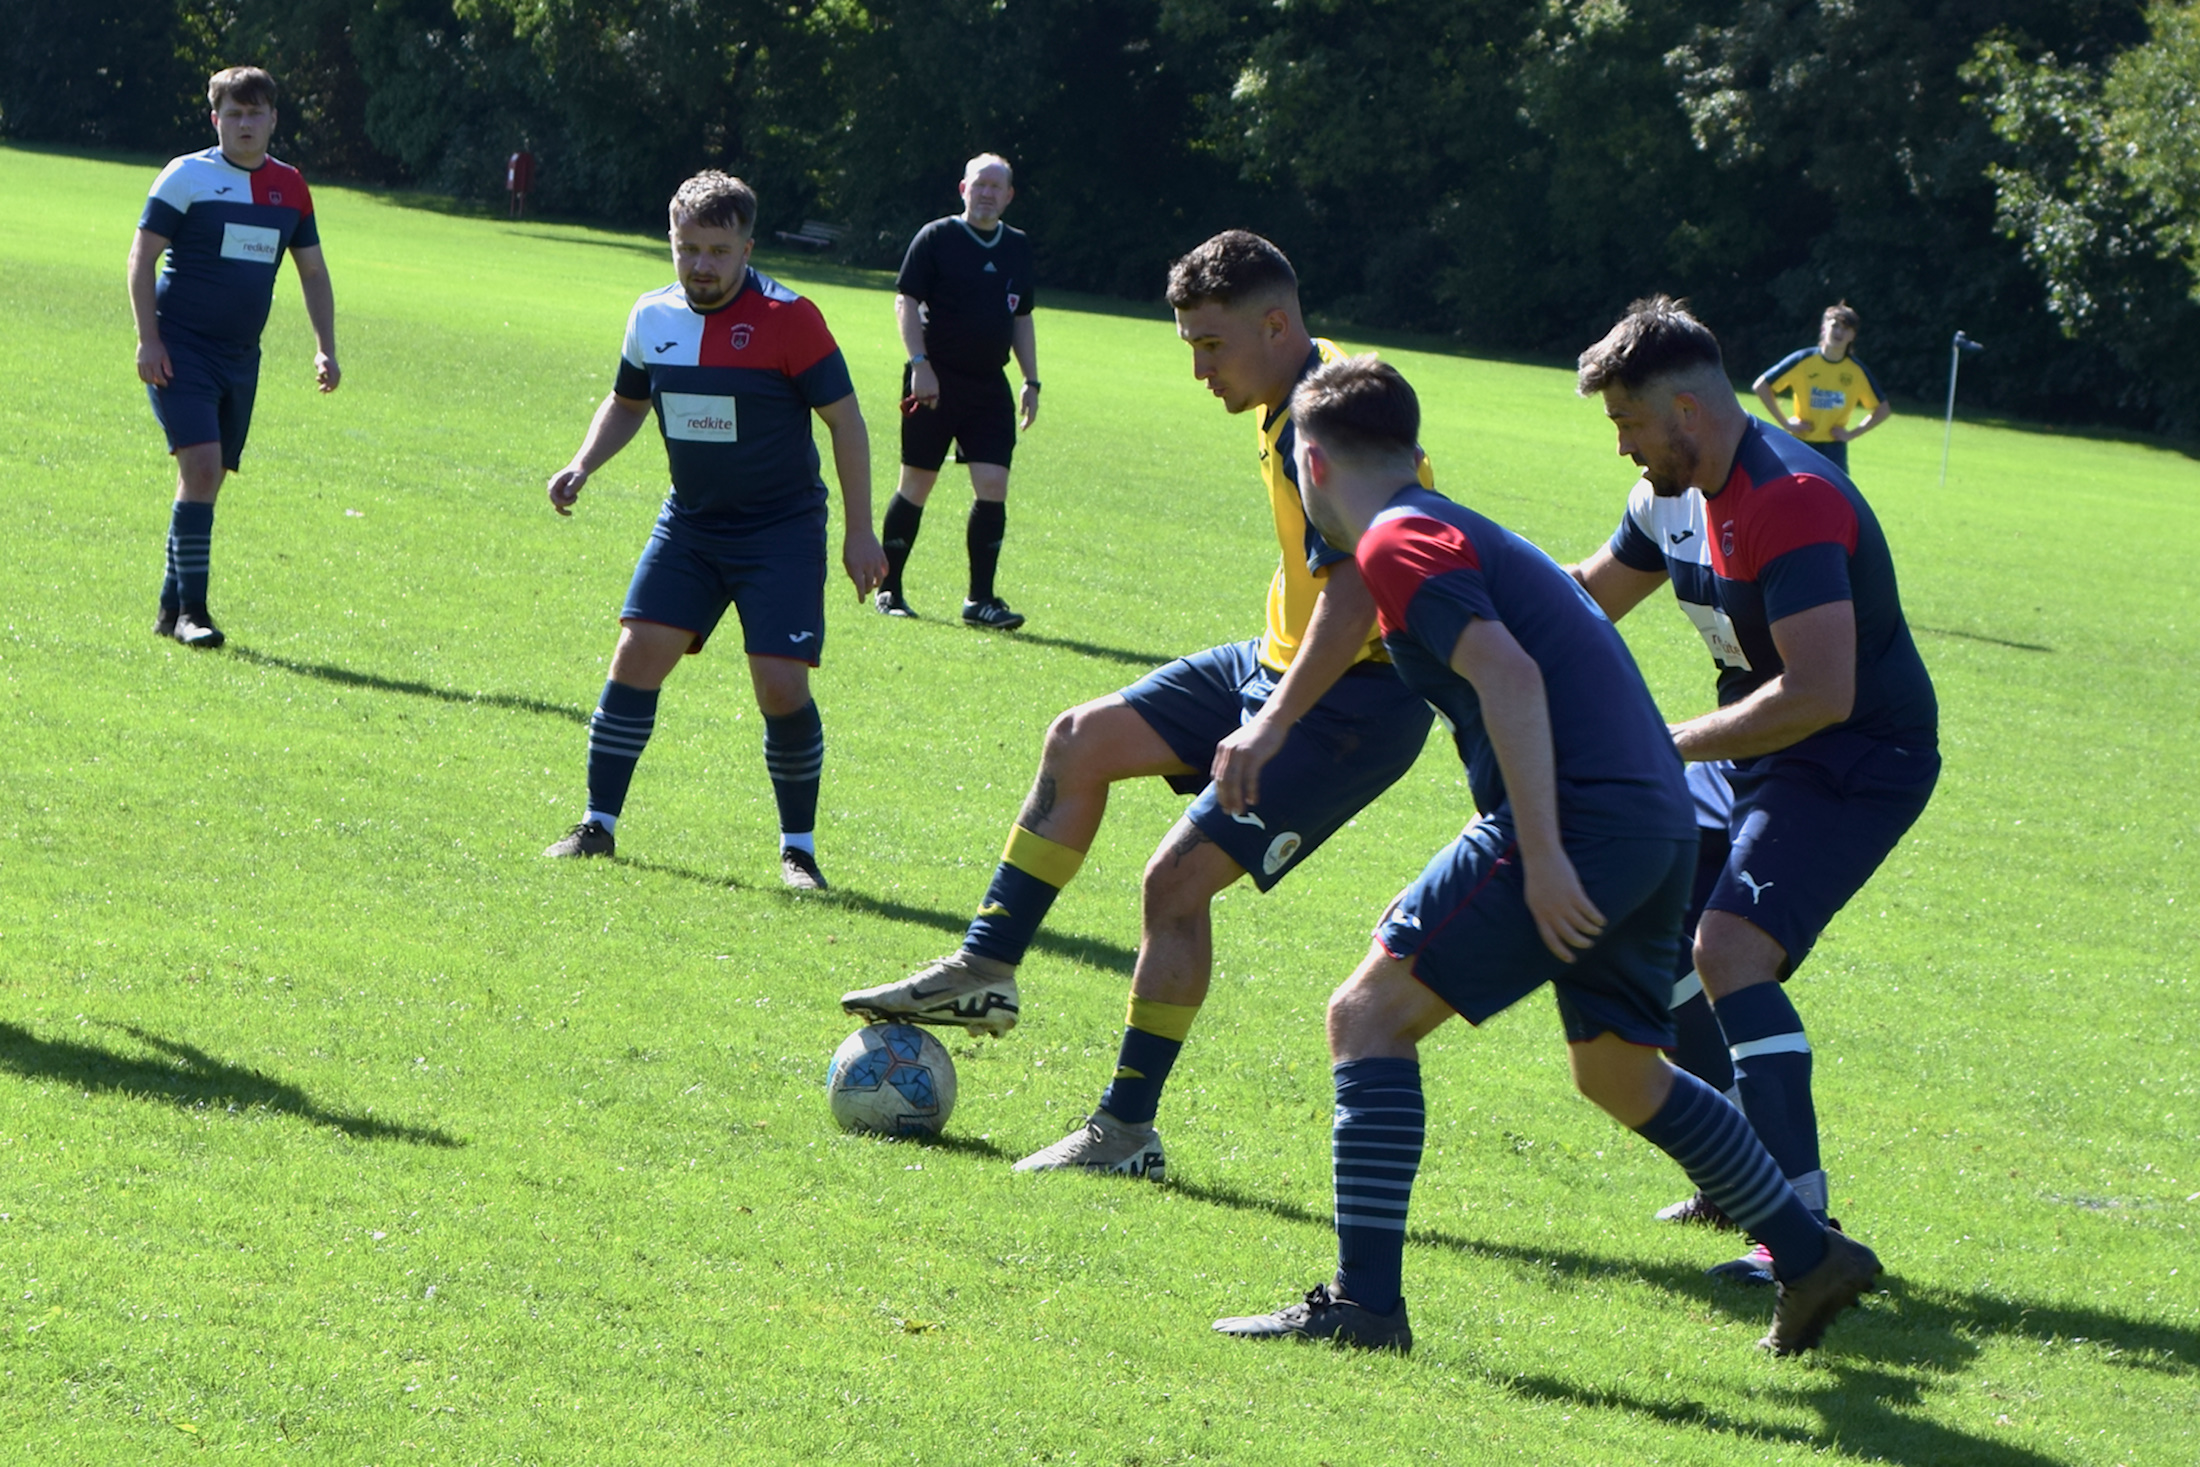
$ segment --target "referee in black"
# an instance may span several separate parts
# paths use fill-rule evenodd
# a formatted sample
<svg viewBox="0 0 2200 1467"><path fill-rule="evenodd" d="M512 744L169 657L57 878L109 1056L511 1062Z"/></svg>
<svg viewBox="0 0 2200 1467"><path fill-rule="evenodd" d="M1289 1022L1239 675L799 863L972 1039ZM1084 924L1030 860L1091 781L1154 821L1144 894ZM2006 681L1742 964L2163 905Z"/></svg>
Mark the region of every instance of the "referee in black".
<svg viewBox="0 0 2200 1467"><path fill-rule="evenodd" d="M902 574L919 531L925 507L951 443L969 470L975 497L967 527L969 582L961 617L967 626L1011 631L1025 622L997 593L994 582L1006 523L1005 503L1020 414L1003 369L1012 352L1021 373L1020 423L1027 431L1036 420L1039 396L1033 311L1034 293L1031 248L1026 234L1001 222L1014 193L1010 165L996 154L970 158L960 185L963 213L933 220L915 234L896 280L896 322L908 358L903 377L901 465L898 487L886 510L881 536L889 571L876 594L877 610L891 616L914 616L903 594Z"/></svg>

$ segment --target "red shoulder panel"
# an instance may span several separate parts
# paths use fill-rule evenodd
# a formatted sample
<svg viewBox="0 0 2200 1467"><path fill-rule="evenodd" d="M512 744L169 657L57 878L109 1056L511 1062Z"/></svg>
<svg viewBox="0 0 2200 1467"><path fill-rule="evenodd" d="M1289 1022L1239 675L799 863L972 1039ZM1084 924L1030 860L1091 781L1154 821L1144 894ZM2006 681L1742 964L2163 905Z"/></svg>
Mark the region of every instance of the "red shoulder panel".
<svg viewBox="0 0 2200 1467"><path fill-rule="evenodd" d="M1387 634L1405 627L1407 610L1416 592L1429 579L1460 569L1480 570L1479 557L1470 539L1456 526L1422 514L1400 514L1379 520L1362 538L1355 555L1364 578L1376 601L1380 625Z"/></svg>

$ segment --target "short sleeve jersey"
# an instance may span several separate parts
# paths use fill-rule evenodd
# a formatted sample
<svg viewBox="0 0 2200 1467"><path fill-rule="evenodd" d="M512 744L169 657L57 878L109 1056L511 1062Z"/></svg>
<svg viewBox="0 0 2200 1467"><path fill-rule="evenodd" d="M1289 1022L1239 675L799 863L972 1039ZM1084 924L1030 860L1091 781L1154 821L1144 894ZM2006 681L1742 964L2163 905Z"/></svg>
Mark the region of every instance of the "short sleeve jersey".
<svg viewBox="0 0 2200 1467"><path fill-rule="evenodd" d="M1695 830L1693 804L1672 738L1627 647L1601 611L1569 574L1530 541L1426 488L1401 488L1374 520L1355 552L1378 609L1378 625L1402 679L1433 706L1450 727L1479 811L1498 814L1508 799L1475 687L1449 665L1461 634L1476 619L1501 624L1535 662L1543 679L1553 742L1558 813L1562 831L1577 835L1688 838Z"/></svg>
<svg viewBox="0 0 2200 1467"><path fill-rule="evenodd" d="M811 410L846 398L854 389L843 357L816 305L751 268L734 298L708 313L695 310L677 283L641 296L630 313L614 391L623 397L653 402L673 476L670 503L681 513L723 519L768 522L806 501L823 502L825 489L810 421Z"/></svg>
<svg viewBox="0 0 2200 1467"><path fill-rule="evenodd" d="M301 173L270 156L249 172L227 161L218 146L173 159L155 179L137 227L171 242L156 286L158 315L164 330L173 327L228 347L255 348L270 312L277 273L286 250L319 245L312 199Z"/></svg>
<svg viewBox="0 0 2200 1467"><path fill-rule="evenodd" d="M1937 703L1934 688L1902 613L1891 554L1870 507L1846 476L1791 435L1753 419L1743 434L1729 478L1715 496L1692 489L1671 498L1654 495L1646 480L1637 484L1608 549L1621 563L1639 571L1667 574L1684 611L1700 632L1718 669L1719 705L1738 702L1781 672L1783 665L1769 630L1772 623L1823 604L1847 600L1855 611L1857 668L1854 704L1848 720L1810 735L1786 752L1818 751L1830 759L1860 738L1931 749L1937 745Z"/></svg>
<svg viewBox="0 0 2200 1467"><path fill-rule="evenodd" d="M978 234L960 216L947 216L925 225L912 240L896 280L896 292L923 304L925 353L937 368L972 374L997 373L1010 358L1014 318L1031 314L1035 304L1032 253L1027 235L1000 222L989 237Z"/></svg>
<svg viewBox="0 0 2200 1467"><path fill-rule="evenodd" d="M1287 670L1303 640L1329 567L1353 556L1331 545L1307 520L1299 497L1295 459L1295 427L1288 411L1288 394L1285 403L1264 414L1257 425L1260 470L1269 500L1281 557L1267 594L1265 631L1259 656L1273 671ZM1302 380L1325 362L1341 359L1344 353L1330 340L1317 338L1297 380ZM1387 660L1379 630L1374 632L1355 660ZM1419 471L1422 487L1433 487L1433 468L1424 456Z"/></svg>
<svg viewBox="0 0 2200 1467"><path fill-rule="evenodd" d="M1805 348L1788 355L1768 373L1768 388L1775 396L1792 395L1792 416L1806 421L1810 428L1799 436L1809 443L1832 442L1834 428L1847 425L1854 413L1861 411L1867 415L1885 398L1873 376L1862 362L1850 354L1839 362L1829 361L1815 348Z"/></svg>

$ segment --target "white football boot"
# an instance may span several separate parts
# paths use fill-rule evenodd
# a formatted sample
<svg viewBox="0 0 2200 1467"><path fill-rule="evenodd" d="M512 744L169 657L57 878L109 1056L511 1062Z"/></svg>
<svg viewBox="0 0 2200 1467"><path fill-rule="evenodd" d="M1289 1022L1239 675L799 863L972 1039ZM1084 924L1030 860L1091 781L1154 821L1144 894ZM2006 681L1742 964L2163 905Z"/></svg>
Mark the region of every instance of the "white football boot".
<svg viewBox="0 0 2200 1467"><path fill-rule="evenodd" d="M967 952L958 952L931 963L903 980L844 994L841 1000L844 1010L873 1022L900 1022L963 1028L972 1035L1004 1036L1018 1021L1018 997L1013 965Z"/></svg>
<svg viewBox="0 0 2200 1467"><path fill-rule="evenodd" d="M1140 1177L1156 1182L1164 1180L1165 1159L1160 1136L1151 1125L1131 1126L1098 1109L1080 1127L1061 1140L1016 1162L1012 1170L1021 1172L1073 1169Z"/></svg>

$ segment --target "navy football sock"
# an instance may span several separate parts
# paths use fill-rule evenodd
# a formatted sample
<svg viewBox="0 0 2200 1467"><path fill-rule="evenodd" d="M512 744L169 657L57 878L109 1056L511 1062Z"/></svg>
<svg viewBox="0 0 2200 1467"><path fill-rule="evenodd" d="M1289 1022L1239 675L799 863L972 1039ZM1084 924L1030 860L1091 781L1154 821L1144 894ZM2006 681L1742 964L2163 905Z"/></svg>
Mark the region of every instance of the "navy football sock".
<svg viewBox="0 0 2200 1467"><path fill-rule="evenodd" d="M215 506L211 503L174 501L167 550L168 576L163 587L161 603L164 607L206 607L210 574L210 548Z"/></svg>
<svg viewBox="0 0 2200 1467"><path fill-rule="evenodd" d="M1377 1314L1388 1314L1398 1306L1402 1293L1402 1256L1410 1192L1422 1153L1425 1131L1425 1104L1417 1060L1378 1058L1339 1063L1333 1067L1336 1101L1332 1140L1335 1181L1335 1221L1339 1254L1337 1292Z"/></svg>
<svg viewBox="0 0 2200 1467"><path fill-rule="evenodd" d="M1013 827L979 912L969 926L962 946L968 951L1013 965L1020 962L1058 894L1080 867L1086 853L1043 838L1019 825Z"/></svg>
<svg viewBox="0 0 2200 1467"><path fill-rule="evenodd" d="M921 528L924 506L908 500L897 493L890 500L882 523L881 543L888 561L888 572L880 587L899 597L903 588L903 572Z"/></svg>
<svg viewBox="0 0 2200 1467"><path fill-rule="evenodd" d="M1636 1131L1678 1162L1700 1191L1773 1254L1778 1277L1795 1278L1815 1267L1825 1254L1824 1229L1782 1177L1777 1162L1751 1128L1749 1121L1719 1094L1693 1076L1676 1069L1673 1088L1665 1104Z"/></svg>
<svg viewBox="0 0 2200 1467"><path fill-rule="evenodd" d="M1812 1064L1810 1047L1799 1016L1779 983L1762 983L1731 993L1714 1005L1718 1021L1727 1038L1745 1113L1766 1147L1806 1205L1823 1218L1827 1202L1811 1088Z"/></svg>
<svg viewBox="0 0 2200 1467"><path fill-rule="evenodd" d="M1175 1061L1182 1048L1200 1006L1169 1004L1134 996L1130 999L1117 1071L1099 1101L1100 1109L1129 1125L1149 1125L1156 1116L1162 1091Z"/></svg>
<svg viewBox="0 0 2200 1467"><path fill-rule="evenodd" d="M1690 959L1683 957L1684 976L1674 985L1671 1014L1678 1037L1672 1063L1724 1095L1735 1088L1734 1069L1725 1034Z"/></svg>
<svg viewBox="0 0 2200 1467"><path fill-rule="evenodd" d="M974 500L966 528L966 542L970 565L968 600L982 604L995 598L995 579L1005 531L1005 502Z"/></svg>
<svg viewBox="0 0 2200 1467"><path fill-rule="evenodd" d="M651 736L659 694L657 690L643 690L608 680L590 724L588 764L588 804L590 811L619 816L637 763Z"/></svg>
<svg viewBox="0 0 2200 1467"><path fill-rule="evenodd" d="M807 834L813 832L825 750L821 717L814 700L792 714L765 717L764 756L773 787L782 834Z"/></svg>

